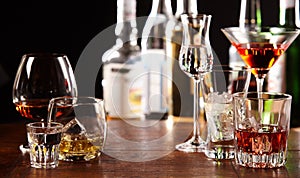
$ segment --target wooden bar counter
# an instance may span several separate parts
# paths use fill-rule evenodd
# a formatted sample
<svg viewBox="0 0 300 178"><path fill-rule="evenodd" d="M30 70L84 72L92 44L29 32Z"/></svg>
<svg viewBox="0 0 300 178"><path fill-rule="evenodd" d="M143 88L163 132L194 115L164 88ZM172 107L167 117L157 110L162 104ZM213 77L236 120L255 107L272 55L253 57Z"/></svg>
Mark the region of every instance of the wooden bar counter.
<svg viewBox="0 0 300 178"><path fill-rule="evenodd" d="M285 167L273 169L257 169L240 167L235 164L234 160L228 160L217 162L213 160L207 159L204 153L188 153L180 152L174 149L175 145L182 142L188 138L193 128L193 124L191 120L184 118L170 118L166 120L149 120L141 122L132 120L127 121L119 120L112 120L108 121L108 131L106 143L104 150L100 157L92 161L86 162L69 162L59 161L59 167L52 169L39 169L31 168L29 164L29 155L21 153L18 146L26 141L25 127L25 123L21 121L19 122L0 124L0 177L36 177L40 178L45 177L65 178L70 177L74 178L79 177L184 177L207 177L212 178L231 177L253 177L257 178L264 177L278 177L283 178L287 177L292 178L300 177L300 128L292 128L289 136L288 145L288 160Z"/></svg>

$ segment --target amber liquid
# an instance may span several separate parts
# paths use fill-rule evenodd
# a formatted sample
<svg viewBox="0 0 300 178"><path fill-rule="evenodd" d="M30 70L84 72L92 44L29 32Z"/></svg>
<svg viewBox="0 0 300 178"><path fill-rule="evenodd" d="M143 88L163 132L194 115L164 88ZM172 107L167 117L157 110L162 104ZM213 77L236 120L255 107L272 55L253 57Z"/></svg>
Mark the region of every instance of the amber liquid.
<svg viewBox="0 0 300 178"><path fill-rule="evenodd" d="M284 49L279 45L274 46L273 44L267 43L249 43L245 44L239 44L235 45L239 53L246 64L252 68L253 68L252 72L255 76L259 76L259 77L268 73L269 69L273 66L278 59L279 56L284 53Z"/></svg>
<svg viewBox="0 0 300 178"><path fill-rule="evenodd" d="M286 151L287 139L287 133L285 130L277 129L273 129L277 131L275 131L271 132L271 131L259 133L258 131L254 132L248 129L249 130L239 130L235 131L236 142L238 150L240 150L244 152L255 154L266 154L268 155L274 153L278 153ZM267 126L270 127L272 126Z"/></svg>
<svg viewBox="0 0 300 178"><path fill-rule="evenodd" d="M98 157L101 153L101 152L103 145L103 140L101 137L87 138L87 137L83 135L73 134L64 134L64 135L60 143L60 154L59 156L61 160L74 161L87 161L94 158Z"/></svg>
<svg viewBox="0 0 300 178"><path fill-rule="evenodd" d="M15 103L16 109L20 114L23 117L27 118L31 120L37 121L46 120L47 118L48 110L48 106L49 100L47 99L31 99L33 100L22 101Z"/></svg>

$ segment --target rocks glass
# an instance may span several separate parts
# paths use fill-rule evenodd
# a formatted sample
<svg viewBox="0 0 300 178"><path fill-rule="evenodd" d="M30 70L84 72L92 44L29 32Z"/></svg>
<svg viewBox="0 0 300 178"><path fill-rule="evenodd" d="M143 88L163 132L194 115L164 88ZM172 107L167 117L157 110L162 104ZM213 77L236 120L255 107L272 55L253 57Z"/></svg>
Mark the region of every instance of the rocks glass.
<svg viewBox="0 0 300 178"><path fill-rule="evenodd" d="M34 122L26 125L27 131L27 135L29 146L30 163L31 167L38 168L54 168L58 166L59 148L60 143L61 139L63 125L59 123L52 122L47 124L43 122Z"/></svg>
<svg viewBox="0 0 300 178"><path fill-rule="evenodd" d="M66 161L88 161L98 157L100 155L105 143L107 125L106 124L106 117L103 100L92 97L58 97L51 100L49 104L49 111L48 122L58 122L64 125L61 143L60 148L59 159Z"/></svg>
<svg viewBox="0 0 300 178"><path fill-rule="evenodd" d="M235 123L235 159L237 164L242 166L256 168L274 168L284 166L287 160L287 143L290 126L290 114L292 97L290 95L281 93L271 93L263 92L259 94L256 92L251 92L247 93L238 93L234 94L234 101L235 109L234 107Z"/></svg>

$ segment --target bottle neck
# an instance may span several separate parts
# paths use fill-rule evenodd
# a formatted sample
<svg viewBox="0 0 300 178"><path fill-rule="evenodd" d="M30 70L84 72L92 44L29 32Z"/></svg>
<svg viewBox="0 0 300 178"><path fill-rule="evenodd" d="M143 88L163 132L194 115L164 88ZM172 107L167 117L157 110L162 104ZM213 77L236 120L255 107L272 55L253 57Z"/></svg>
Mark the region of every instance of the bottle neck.
<svg viewBox="0 0 300 178"><path fill-rule="evenodd" d="M149 16L157 16L157 14L164 14L169 18L171 18L173 15L172 11L171 2L170 0L153 0L152 5L151 11Z"/></svg>
<svg viewBox="0 0 300 178"><path fill-rule="evenodd" d="M280 4L279 21L280 25L287 27L293 28L298 27L300 27L299 16L299 0L280 0Z"/></svg>
<svg viewBox="0 0 300 178"><path fill-rule="evenodd" d="M197 8L197 0L177 0L177 7L176 11L175 16L177 19L180 19L180 15L185 14L196 14L198 13Z"/></svg>
<svg viewBox="0 0 300 178"><path fill-rule="evenodd" d="M136 0L118 0L117 3L117 24L115 29L115 33L118 38L116 43L119 45L123 46L124 44L137 45L137 39L138 33L136 19Z"/></svg>
<svg viewBox="0 0 300 178"><path fill-rule="evenodd" d="M257 29L261 27L262 20L261 19L261 15L260 0L241 0L240 15L239 22L239 26L240 28L244 28Z"/></svg>

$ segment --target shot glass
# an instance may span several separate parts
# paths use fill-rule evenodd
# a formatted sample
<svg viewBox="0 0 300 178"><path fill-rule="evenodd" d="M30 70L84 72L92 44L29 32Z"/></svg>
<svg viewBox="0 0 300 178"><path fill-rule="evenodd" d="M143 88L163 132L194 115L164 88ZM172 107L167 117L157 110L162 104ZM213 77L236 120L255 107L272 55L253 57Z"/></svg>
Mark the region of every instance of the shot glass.
<svg viewBox="0 0 300 178"><path fill-rule="evenodd" d="M251 69L245 66L235 66L231 67L227 65L214 65L211 71L204 75L202 83L203 83L203 91L206 120L207 120L207 146L204 151L205 155L209 158L218 160L223 159L230 159L234 158L234 134L233 111L233 99L232 94L236 92L244 92L248 90L251 74Z"/></svg>
<svg viewBox="0 0 300 178"><path fill-rule="evenodd" d="M260 168L275 168L284 166L287 160L287 144L290 127L290 114L292 97L290 95L281 93L273 93L263 92L261 93L253 92L247 93L238 93L234 94L234 103L235 133L235 160L237 164L245 167Z"/></svg>
<svg viewBox="0 0 300 178"><path fill-rule="evenodd" d="M61 139L63 125L59 123L51 122L53 123L35 122L34 123L30 123L26 125L27 131L27 135L28 141L30 148L29 155L30 153L30 163L31 167L38 168L54 168L58 166L59 151L59 147Z"/></svg>
<svg viewBox="0 0 300 178"><path fill-rule="evenodd" d="M103 150L104 145L106 136L107 125L106 121L106 117L103 100L92 97L58 97L50 100L49 105L49 109L48 122L58 122L64 124L62 138L60 146L59 156L59 160L68 161L89 161L99 156Z"/></svg>

